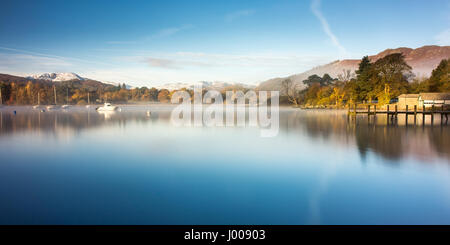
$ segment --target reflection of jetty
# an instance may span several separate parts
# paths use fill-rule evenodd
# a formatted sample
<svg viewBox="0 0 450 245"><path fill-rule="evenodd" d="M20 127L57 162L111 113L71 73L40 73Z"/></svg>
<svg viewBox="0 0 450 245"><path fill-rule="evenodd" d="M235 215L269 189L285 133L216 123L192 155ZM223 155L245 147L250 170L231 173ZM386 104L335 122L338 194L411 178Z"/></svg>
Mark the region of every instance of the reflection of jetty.
<svg viewBox="0 0 450 245"><path fill-rule="evenodd" d="M408 119L411 114L414 118L414 123L418 122L417 121L417 116L422 117L422 122L425 122L426 116L430 116L432 126L436 115L440 116L441 125L445 123L446 125L448 122L448 115L450 114L450 110L449 110L443 106L438 107L434 105L431 106L431 108L426 108L424 104L419 110L417 104L411 109L406 105L404 110L398 110L398 106L396 104L392 109L388 104L384 110L377 110L377 105L367 105L365 109L360 109L355 105L348 108L348 116L355 116L358 114L364 114L369 116L375 116L378 114L385 114L388 122L394 122L398 121L398 114L405 114L405 123L408 124Z"/></svg>

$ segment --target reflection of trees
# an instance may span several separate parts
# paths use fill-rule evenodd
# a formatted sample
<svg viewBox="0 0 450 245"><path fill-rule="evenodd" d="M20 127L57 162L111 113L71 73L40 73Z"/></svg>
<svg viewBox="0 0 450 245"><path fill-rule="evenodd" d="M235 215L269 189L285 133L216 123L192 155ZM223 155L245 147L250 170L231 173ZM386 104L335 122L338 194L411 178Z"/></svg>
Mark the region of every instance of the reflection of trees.
<svg viewBox="0 0 450 245"><path fill-rule="evenodd" d="M405 136L404 136L399 128L387 126L374 126L361 125L356 127L355 134L355 138L358 149L362 157L364 157L369 149L370 149L388 159L400 159L403 155L403 140L405 140Z"/></svg>
<svg viewBox="0 0 450 245"><path fill-rule="evenodd" d="M158 113L154 113L150 118L146 113L146 111L135 111L129 112L111 113L107 115L92 111L85 110L81 111L70 112L58 111L43 112L35 111L19 111L16 115L11 111L1 111L0 132L0 136L11 134L23 131L38 131L50 133L55 133L59 129L71 129L77 132L83 129L98 127L106 125L118 125L122 126L126 125L127 121L142 122L147 122L150 120L156 120L158 116Z"/></svg>
<svg viewBox="0 0 450 245"><path fill-rule="evenodd" d="M428 135L429 140L435 149L439 152L444 153L448 156L450 155L450 129L447 125L447 127L443 126L445 127L427 128L429 132L427 135Z"/></svg>
<svg viewBox="0 0 450 245"><path fill-rule="evenodd" d="M280 114L280 130L290 133L306 133L309 137L317 139L322 139L343 145L355 144L362 158L365 158L367 152L372 151L387 159L397 160L405 156L415 156L419 158L428 157L436 155L450 159L450 128L447 126L408 126L386 125L386 118L382 116L378 116L375 121L372 117L369 124L366 117L362 116L348 120L345 111L338 111L299 110L286 113L287 115Z"/></svg>
<svg viewBox="0 0 450 245"><path fill-rule="evenodd" d="M373 152L387 159L400 159L405 156L412 156L420 158L438 156L450 159L450 126L412 126L407 127L391 125L387 126L385 117L379 115L376 121L372 119L369 124L365 116L359 116L355 119L348 120L346 112L333 110L325 111L312 110L280 109L280 132L289 135L305 135L313 139L320 139L331 142L337 145L356 145L361 157L365 158L367 152ZM37 131L55 135L61 132L72 131L76 133L84 129L112 125L118 125L123 127L130 122L168 121L170 117L170 108L153 109L150 117L145 110L127 110L106 115L92 110L56 111L47 112L29 111L18 111L17 116L11 111L4 110L0 111L0 136L26 131Z"/></svg>

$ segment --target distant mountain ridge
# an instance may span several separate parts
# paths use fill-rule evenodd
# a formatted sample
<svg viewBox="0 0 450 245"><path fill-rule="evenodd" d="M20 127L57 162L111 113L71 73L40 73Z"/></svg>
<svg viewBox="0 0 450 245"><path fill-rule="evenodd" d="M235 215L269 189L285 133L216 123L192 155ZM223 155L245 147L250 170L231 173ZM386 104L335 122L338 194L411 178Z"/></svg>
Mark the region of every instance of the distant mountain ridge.
<svg viewBox="0 0 450 245"><path fill-rule="evenodd" d="M450 46L437 46L434 45L430 46L425 46L415 49L403 47L395 49L387 49L375 55L369 56L369 59L373 62L390 54L395 53L402 53L405 57L405 61L412 67L412 71L417 77L426 76L430 76L432 70L436 68L441 60L450 58ZM281 78L274 78L263 82L256 88L260 90L281 90L281 82L287 78L289 78L301 88L307 87L301 82L310 76L315 74L321 76L327 73L334 78L343 73L344 70L349 70L353 73L357 69L361 59L347 59L343 60L339 60L320 66L314 68L304 72Z"/></svg>
<svg viewBox="0 0 450 245"><path fill-rule="evenodd" d="M87 78L82 77L75 73L44 73L42 74L33 75L25 77L16 76L5 74L0 74L0 81L11 82L16 82L25 83L29 81L44 83L61 82L70 81L86 83L101 83L108 86L122 86L123 83L112 82L102 81L98 81ZM256 88L256 85L228 82L222 82L214 81L216 82L200 81L202 82L184 83L181 82L177 83L168 83L163 85L159 85L151 86L149 87L154 87L160 90L162 89L166 89L170 91L177 90L184 88L189 89L194 89L194 86L197 84L201 85L203 89L208 89L221 90L228 87L240 87L250 89ZM131 89L135 87L125 84L126 88Z"/></svg>
<svg viewBox="0 0 450 245"><path fill-rule="evenodd" d="M221 90L228 87L235 87L239 86L239 87L251 89L256 87L256 85L228 82L222 82L214 81L216 82L200 81L202 82L186 83L169 83L157 86L154 86L155 88L160 89L166 89L170 91L174 90L178 90L183 88L190 89L194 89L195 85L201 85L203 89L208 89Z"/></svg>

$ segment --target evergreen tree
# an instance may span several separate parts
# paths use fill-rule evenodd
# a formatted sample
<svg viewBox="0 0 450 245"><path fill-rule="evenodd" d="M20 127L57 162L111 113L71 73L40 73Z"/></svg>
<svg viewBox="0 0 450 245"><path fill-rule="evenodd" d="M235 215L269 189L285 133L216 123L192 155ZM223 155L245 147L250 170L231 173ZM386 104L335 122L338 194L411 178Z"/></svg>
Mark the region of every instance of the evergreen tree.
<svg viewBox="0 0 450 245"><path fill-rule="evenodd" d="M440 62L440 63L437 68L434 69L428 83L430 93L431 92L450 92L450 59L445 59Z"/></svg>
<svg viewBox="0 0 450 245"><path fill-rule="evenodd" d="M364 56L359 64L359 67L357 71L355 71L358 76L359 76L365 72L363 71L367 71L371 66L371 63L368 57L369 56Z"/></svg>

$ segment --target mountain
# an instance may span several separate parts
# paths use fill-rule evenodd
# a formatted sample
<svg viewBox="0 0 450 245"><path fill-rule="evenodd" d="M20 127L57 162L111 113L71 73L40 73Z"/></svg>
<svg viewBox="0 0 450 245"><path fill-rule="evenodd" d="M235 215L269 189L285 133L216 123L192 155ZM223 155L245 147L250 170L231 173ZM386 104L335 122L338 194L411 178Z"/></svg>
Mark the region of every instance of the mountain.
<svg viewBox="0 0 450 245"><path fill-rule="evenodd" d="M46 80L54 82L66 81L75 80L82 80L80 81L86 80L86 79L74 73L46 73L38 75L33 75L26 77L30 79Z"/></svg>
<svg viewBox="0 0 450 245"><path fill-rule="evenodd" d="M375 55L369 56L369 59L373 62L390 54L395 53L402 53L405 57L405 61L412 67L412 71L417 77L430 76L432 70L436 68L441 60L450 58L450 46L425 46L415 49L402 47L395 49L387 49ZM361 59L346 59L344 60L339 60L320 66L314 68L305 72L281 78L274 78L260 83L257 89L262 90L280 90L282 81L289 78L301 88L307 87L301 82L310 76L315 74L322 76L326 73L335 78L342 74L344 70L349 70L353 73L357 69Z"/></svg>
<svg viewBox="0 0 450 245"><path fill-rule="evenodd" d="M25 84L31 80L28 78L17 76L6 74L0 74L0 82L11 83L13 82L19 84ZM46 83L50 84L51 83L47 80L34 80L33 78L33 81L40 81L38 82Z"/></svg>
<svg viewBox="0 0 450 245"><path fill-rule="evenodd" d="M45 79L46 77L39 78L39 76L35 76L38 78L34 78L30 76L26 77L23 77L6 74L0 74L0 81L7 84L14 83L21 85L25 85L29 82L42 84L48 86L53 86L53 81L49 78ZM113 85L106 83L98 81L85 78L80 79L72 79L63 81L61 80L57 83L62 86L67 86L67 84L71 84L71 87L80 87L84 86L88 88L108 88L113 86ZM68 78L72 76L65 76ZM62 79L61 75L59 78Z"/></svg>

